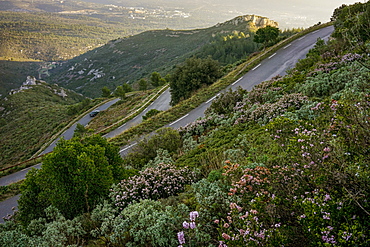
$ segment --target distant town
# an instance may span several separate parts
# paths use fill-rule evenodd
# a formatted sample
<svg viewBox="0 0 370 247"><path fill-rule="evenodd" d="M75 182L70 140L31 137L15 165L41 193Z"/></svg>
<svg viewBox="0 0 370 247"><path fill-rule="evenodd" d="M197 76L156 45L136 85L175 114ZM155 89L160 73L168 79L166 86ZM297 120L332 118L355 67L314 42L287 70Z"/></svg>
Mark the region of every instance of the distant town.
<svg viewBox="0 0 370 247"><path fill-rule="evenodd" d="M190 13L185 12L180 9L174 9L170 10L163 7L149 8L151 7L126 7L114 5L110 4L111 5L105 5L106 9L101 11L109 12L114 15L126 15L128 18L135 19L158 18L187 18L191 16ZM100 14L98 10L88 9L72 11L63 11L58 13L65 14Z"/></svg>

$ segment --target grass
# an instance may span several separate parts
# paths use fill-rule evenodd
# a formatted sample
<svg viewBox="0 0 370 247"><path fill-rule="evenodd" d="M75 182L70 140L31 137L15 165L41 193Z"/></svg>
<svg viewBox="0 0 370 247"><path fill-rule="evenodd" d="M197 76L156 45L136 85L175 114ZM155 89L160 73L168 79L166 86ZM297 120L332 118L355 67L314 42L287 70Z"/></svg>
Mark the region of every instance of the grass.
<svg viewBox="0 0 370 247"><path fill-rule="evenodd" d="M0 202L12 197L19 194L20 192L20 187L23 182L23 180L16 183L11 184L7 186L0 186Z"/></svg>

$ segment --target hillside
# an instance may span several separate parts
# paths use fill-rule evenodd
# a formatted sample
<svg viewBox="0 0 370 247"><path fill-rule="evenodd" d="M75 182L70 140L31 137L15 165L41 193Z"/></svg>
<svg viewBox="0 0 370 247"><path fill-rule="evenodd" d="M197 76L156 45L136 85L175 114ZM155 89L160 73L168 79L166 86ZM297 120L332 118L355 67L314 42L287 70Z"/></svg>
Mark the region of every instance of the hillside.
<svg viewBox="0 0 370 247"><path fill-rule="evenodd" d="M1 118L0 129L0 147L1 151L0 162L0 167L2 168L7 165L12 165L30 157L39 150L42 145L50 139L50 137L71 121L77 112L71 114L69 110L71 105L77 104L86 98L69 90L60 88L56 85L50 85L44 82L33 79L29 77L20 88L13 90L12 94L1 100L0 105L0 114Z"/></svg>
<svg viewBox="0 0 370 247"><path fill-rule="evenodd" d="M63 63L54 70L48 72L52 75L47 79L50 83L57 82L63 86L76 91L90 97L96 97L103 86L106 86L112 90L116 88L116 86L126 82L132 83L141 78L149 76L152 72L156 71L160 73L164 76L177 64L183 61L190 56L204 52L204 49L212 43L227 38L229 36L234 36L238 39L246 42L240 42L242 47L239 56L230 61L234 62L258 50L258 45L253 42L253 36L256 29L268 25L277 26L277 23L266 18L252 15L245 15L215 26L209 28L192 30L161 30L147 31L137 35L111 41L107 44L103 46Z"/></svg>

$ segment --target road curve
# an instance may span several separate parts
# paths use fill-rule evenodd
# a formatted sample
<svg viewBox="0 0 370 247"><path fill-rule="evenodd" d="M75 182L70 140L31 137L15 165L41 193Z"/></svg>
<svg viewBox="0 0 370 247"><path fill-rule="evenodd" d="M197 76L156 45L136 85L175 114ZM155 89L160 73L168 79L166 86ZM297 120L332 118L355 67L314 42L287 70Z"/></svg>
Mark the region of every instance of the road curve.
<svg viewBox="0 0 370 247"><path fill-rule="evenodd" d="M142 122L142 118L146 113L152 109L155 109L161 111L165 111L169 109L170 107L170 100L171 98L170 93L170 89L168 88L150 105L143 111L134 118L128 121L119 127L103 136L109 138L115 137L116 136L120 134L124 131Z"/></svg>
<svg viewBox="0 0 370 247"><path fill-rule="evenodd" d="M42 153L43 154L53 151L54 147L55 147L57 142L62 138L60 137L64 137L64 139L68 140L72 138L78 123L84 125L82 126L86 126L91 120L93 118L88 115L90 114L87 114L84 116L74 124L68 129L59 137L49 145L49 147L45 149ZM119 98L116 98L94 109L95 110L103 111L107 109L114 104L120 100Z"/></svg>

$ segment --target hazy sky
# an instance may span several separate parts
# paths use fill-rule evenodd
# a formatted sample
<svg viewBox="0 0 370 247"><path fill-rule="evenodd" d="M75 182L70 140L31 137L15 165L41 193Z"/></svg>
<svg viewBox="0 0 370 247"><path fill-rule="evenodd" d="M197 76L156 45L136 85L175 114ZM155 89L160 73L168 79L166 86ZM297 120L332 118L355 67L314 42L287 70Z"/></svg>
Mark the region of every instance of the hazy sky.
<svg viewBox="0 0 370 247"><path fill-rule="evenodd" d="M189 13L191 17L204 22L205 27L218 23L224 22L238 16L243 15L253 14L267 17L279 23L281 28L292 27L307 27L320 22L325 22L329 21L334 9L344 4L352 4L356 2L368 2L364 0L277 0L73 0L76 1L93 2L103 4L113 4L125 7L150 7L155 8L159 7L164 9L179 10ZM57 2L67 2L72 0L56 1L57 0L47 0ZM29 3L31 0L27 0Z"/></svg>
<svg viewBox="0 0 370 247"><path fill-rule="evenodd" d="M253 14L264 16L279 22L281 26L285 27L287 26L292 27L302 26L306 27L317 23L318 22L325 22L329 21L334 9L344 4L352 4L356 2L368 2L364 0L308 0L84 0L87 1L96 1L107 3L115 2L125 6L134 6L147 5L168 6L172 7L177 6L181 7L188 11L192 14L201 15L206 18L212 14L216 14L218 22L222 22L240 15Z"/></svg>
<svg viewBox="0 0 370 247"><path fill-rule="evenodd" d="M294 22L301 23L306 23L308 26L319 22L325 22L329 21L334 9L344 4L352 4L358 2L366 2L368 1L342 0L232 0L222 1L216 0L216 1L224 4L225 8L232 9L240 13L249 14L255 14L265 16L277 21L283 25L294 25Z"/></svg>

